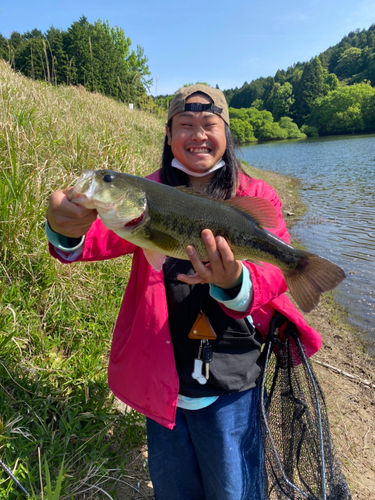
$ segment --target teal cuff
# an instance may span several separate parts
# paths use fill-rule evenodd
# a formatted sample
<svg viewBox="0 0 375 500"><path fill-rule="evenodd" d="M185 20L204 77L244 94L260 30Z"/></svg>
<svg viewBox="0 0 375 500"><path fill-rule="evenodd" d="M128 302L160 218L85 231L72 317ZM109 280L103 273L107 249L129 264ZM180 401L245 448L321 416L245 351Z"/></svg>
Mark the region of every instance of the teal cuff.
<svg viewBox="0 0 375 500"><path fill-rule="evenodd" d="M249 270L242 264L242 283L241 288L237 296L234 298L229 297L225 290L212 284L210 286L210 294L216 301L221 303L230 309L243 312L247 309L253 294L253 288L250 276Z"/></svg>
<svg viewBox="0 0 375 500"><path fill-rule="evenodd" d="M73 252L77 250L83 246L85 240L85 236L82 236L81 240L78 245L74 246L70 245L68 237L55 232L51 228L46 220L45 230L48 241L56 248L64 252L69 253Z"/></svg>

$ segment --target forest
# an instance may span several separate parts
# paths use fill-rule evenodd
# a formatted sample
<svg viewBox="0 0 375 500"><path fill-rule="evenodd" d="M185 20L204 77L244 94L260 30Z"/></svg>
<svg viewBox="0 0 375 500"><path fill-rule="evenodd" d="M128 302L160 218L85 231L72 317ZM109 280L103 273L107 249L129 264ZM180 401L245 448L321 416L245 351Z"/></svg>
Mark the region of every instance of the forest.
<svg viewBox="0 0 375 500"><path fill-rule="evenodd" d="M135 50L131 50L131 39L125 36L123 29L118 27L112 28L106 22L99 20L92 24L88 22L87 17L83 16L65 31L51 27L45 34L37 29L22 34L15 31L11 33L9 40L0 34L0 58L8 61L13 69L35 80L42 80L54 85L81 85L90 91L94 91L127 103L131 102L139 105L150 99L147 93L152 83L146 57L143 50L139 45Z"/></svg>
<svg viewBox="0 0 375 500"><path fill-rule="evenodd" d="M295 125L294 131L299 130L309 136L362 132L370 132L375 130L375 88L370 85L375 83L375 24L367 30L357 30L348 34L337 44L305 63L298 62L285 70L278 70L274 76L262 77L243 84L241 88L223 90L234 119L233 132L241 142L255 139L264 140L283 138L277 131L277 124L282 127L285 117L289 118L288 126ZM259 112L263 113L264 118L267 123L265 136L264 129L254 122L254 117L259 117Z"/></svg>
<svg viewBox="0 0 375 500"><path fill-rule="evenodd" d="M285 69L278 70L274 76L261 77L243 85L239 88L223 90L230 108L231 129L238 143L312 137L321 135L369 132L375 131L375 67L375 24L367 30L357 30L348 34L337 44L306 62L298 62ZM51 27L45 34L37 29L24 33L13 32L8 39L0 34L0 58L7 60L13 69L34 80L41 80L53 85L82 85L88 90L97 92L126 103L164 115L172 99L172 95L151 97L149 93L152 82L144 50L139 45L135 50L131 49L131 39L126 37L122 28L109 26L107 22L99 20L92 24L83 16L65 31Z"/></svg>

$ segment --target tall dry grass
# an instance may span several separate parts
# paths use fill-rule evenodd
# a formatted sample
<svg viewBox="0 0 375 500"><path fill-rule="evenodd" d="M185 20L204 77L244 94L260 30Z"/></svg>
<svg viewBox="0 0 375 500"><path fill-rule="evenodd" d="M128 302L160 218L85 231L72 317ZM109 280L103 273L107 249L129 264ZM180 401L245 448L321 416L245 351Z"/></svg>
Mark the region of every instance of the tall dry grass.
<svg viewBox="0 0 375 500"><path fill-rule="evenodd" d="M0 458L14 473L34 498L52 498L58 475L62 471L61 491L58 483L55 498L107 498L109 490L114 497L116 480L125 480L127 450L144 440L143 418L134 413L117 414L107 387L106 370L111 333L129 273L129 258L87 265L63 266L49 256L44 231L46 205L50 193L59 188L70 185L84 169L109 168L143 176L159 167L164 133L163 121L147 113L136 110L130 111L125 105L78 87L56 87L29 80L11 70L6 62L0 61L0 380ZM20 498L20 491L4 472L0 472L0 499Z"/></svg>

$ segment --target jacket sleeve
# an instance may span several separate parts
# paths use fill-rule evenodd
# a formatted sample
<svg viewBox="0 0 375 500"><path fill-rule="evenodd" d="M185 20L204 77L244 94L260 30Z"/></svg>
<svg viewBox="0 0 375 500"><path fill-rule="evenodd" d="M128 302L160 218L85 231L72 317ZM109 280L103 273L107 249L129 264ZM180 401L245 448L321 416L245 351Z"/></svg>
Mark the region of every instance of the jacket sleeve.
<svg viewBox="0 0 375 500"><path fill-rule="evenodd" d="M110 259L135 252L136 246L119 237L112 231L108 230L98 218L91 227L85 238L83 252L74 262L81 261L97 261ZM49 248L50 254L64 264L69 262L57 253L55 248L50 242Z"/></svg>
<svg viewBox="0 0 375 500"><path fill-rule="evenodd" d="M245 261L242 263L248 268L253 288L253 296L248 309L242 313L231 310L222 305L225 312L231 317L240 318L251 315L253 311L266 305L286 291L287 287L281 270L274 265L262 262L260 265ZM274 205L278 216L279 222L277 227L269 230L272 233L287 243L290 243L290 236L287 230L285 222L282 215L282 204L275 190L263 181L252 179L250 184L238 193L241 196L258 196L266 199Z"/></svg>

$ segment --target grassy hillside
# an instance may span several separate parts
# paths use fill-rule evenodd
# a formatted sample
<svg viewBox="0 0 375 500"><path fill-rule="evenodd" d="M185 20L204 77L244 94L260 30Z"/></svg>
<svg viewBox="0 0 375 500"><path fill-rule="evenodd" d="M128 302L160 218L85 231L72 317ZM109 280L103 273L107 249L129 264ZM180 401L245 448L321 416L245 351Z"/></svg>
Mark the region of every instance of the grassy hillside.
<svg viewBox="0 0 375 500"><path fill-rule="evenodd" d="M54 190L69 185L86 168L113 168L144 176L159 166L163 137L163 122L146 113L128 110L126 106L80 87L55 87L29 80L13 72L6 63L0 61L0 341L0 458L13 472L27 490L38 498L42 488L48 487L48 467L53 489L61 466L63 467L62 498L80 498L80 494L97 493L104 487L110 490L108 477L119 477L126 466L126 451L144 439L143 419L134 413L119 416L107 387L106 367L112 331L129 273L130 257L98 264L63 266L49 257L44 231L46 205L49 194ZM20 491L2 470L0 476L0 499L20 498ZM52 498L46 488L43 498Z"/></svg>

